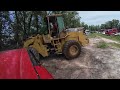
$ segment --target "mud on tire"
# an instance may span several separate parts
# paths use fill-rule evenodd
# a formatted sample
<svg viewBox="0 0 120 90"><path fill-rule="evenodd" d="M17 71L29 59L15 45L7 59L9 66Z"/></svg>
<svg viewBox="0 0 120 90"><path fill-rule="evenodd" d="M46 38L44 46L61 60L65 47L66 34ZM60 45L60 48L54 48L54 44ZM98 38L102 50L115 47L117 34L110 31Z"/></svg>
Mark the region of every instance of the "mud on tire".
<svg viewBox="0 0 120 90"><path fill-rule="evenodd" d="M63 54L65 55L66 59L70 60L79 56L81 51L81 46L78 42L74 40L69 40L71 41L68 41L64 44L63 49Z"/></svg>

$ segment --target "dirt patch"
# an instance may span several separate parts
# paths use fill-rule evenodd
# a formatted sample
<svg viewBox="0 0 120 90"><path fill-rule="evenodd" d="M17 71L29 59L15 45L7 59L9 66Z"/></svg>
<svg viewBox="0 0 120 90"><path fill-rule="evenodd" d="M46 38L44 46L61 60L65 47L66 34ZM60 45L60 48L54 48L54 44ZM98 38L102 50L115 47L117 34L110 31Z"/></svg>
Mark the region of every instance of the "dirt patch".
<svg viewBox="0 0 120 90"><path fill-rule="evenodd" d="M92 56L92 52L91 51L86 49L87 48L82 48L82 50L81 55L77 58L73 60L71 60L69 61L64 58L64 56L60 55L62 56L57 56L56 58L55 55L53 59L48 58L50 59L46 60L42 60L42 65L46 67L49 72L52 73L53 77L56 79L85 79L102 78L101 73L103 72L102 70L106 71L104 70L107 70L104 68L107 68L103 66L105 65L102 66L103 63L102 62L97 60Z"/></svg>
<svg viewBox="0 0 120 90"><path fill-rule="evenodd" d="M120 49L115 49L111 48L103 49L97 48L95 47L95 43L97 43L102 40L104 40L99 37L95 38L91 38L90 40L90 44L82 49L82 51L79 57L75 59L71 60L66 60L64 56L62 55L57 55L51 56L47 58L42 59L41 61L43 66L47 68L48 71L52 74L55 79L111 79L120 78Z"/></svg>
<svg viewBox="0 0 120 90"><path fill-rule="evenodd" d="M118 79L116 78L120 78L120 49L118 49L110 47L105 49L95 48L95 44L93 44L86 47L86 48L90 50L90 52L91 50L93 54L92 54L95 59L93 59L101 62L103 63L101 65L105 66L107 70L105 70L107 71L101 70L105 72L101 73L102 77L100 77L106 79L110 78L110 79L114 78ZM108 43L113 42L115 42L111 40L100 38L96 38L98 39L94 38L94 40L92 37L91 41L96 42L96 41L99 42L102 40ZM118 42L115 41L117 44ZM96 64L98 65L101 63Z"/></svg>

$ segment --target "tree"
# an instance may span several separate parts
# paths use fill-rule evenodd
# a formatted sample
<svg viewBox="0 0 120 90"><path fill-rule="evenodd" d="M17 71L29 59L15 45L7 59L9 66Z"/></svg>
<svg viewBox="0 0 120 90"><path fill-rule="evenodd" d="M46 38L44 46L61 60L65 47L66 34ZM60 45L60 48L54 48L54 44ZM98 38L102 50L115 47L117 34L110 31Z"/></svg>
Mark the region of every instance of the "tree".
<svg viewBox="0 0 120 90"><path fill-rule="evenodd" d="M106 25L105 24L101 24L101 29L105 29L106 27Z"/></svg>
<svg viewBox="0 0 120 90"><path fill-rule="evenodd" d="M112 20L113 26L111 27L116 28L117 28L119 23L119 20L114 19Z"/></svg>
<svg viewBox="0 0 120 90"><path fill-rule="evenodd" d="M108 29L113 27L113 25L112 21L109 21L105 23L105 24L106 27L104 28Z"/></svg>
<svg viewBox="0 0 120 90"><path fill-rule="evenodd" d="M9 16L9 11L0 11L0 50L5 49L3 48L6 47L5 43L6 45L6 41L7 43L10 35L9 33L11 33L10 30L10 26L9 26L11 22ZM3 47L3 46L4 46L4 47Z"/></svg>

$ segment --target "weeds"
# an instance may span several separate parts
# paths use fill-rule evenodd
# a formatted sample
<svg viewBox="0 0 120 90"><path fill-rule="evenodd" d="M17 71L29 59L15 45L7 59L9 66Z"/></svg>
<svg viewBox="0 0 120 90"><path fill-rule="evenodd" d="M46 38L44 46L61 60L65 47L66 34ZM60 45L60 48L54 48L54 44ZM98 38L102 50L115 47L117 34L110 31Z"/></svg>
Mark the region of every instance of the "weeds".
<svg viewBox="0 0 120 90"><path fill-rule="evenodd" d="M114 43L108 43L108 45L113 47L120 48L120 44Z"/></svg>
<svg viewBox="0 0 120 90"><path fill-rule="evenodd" d="M93 38L97 37L97 34L96 33L92 33L88 35L88 38Z"/></svg>
<svg viewBox="0 0 120 90"><path fill-rule="evenodd" d="M108 45L108 44L103 41L100 42L96 44L97 46L97 48L102 48L102 49L110 47Z"/></svg>
<svg viewBox="0 0 120 90"><path fill-rule="evenodd" d="M102 37L113 40L120 42L120 36L110 36L99 33L92 33L87 37L91 38L100 37L98 36Z"/></svg>

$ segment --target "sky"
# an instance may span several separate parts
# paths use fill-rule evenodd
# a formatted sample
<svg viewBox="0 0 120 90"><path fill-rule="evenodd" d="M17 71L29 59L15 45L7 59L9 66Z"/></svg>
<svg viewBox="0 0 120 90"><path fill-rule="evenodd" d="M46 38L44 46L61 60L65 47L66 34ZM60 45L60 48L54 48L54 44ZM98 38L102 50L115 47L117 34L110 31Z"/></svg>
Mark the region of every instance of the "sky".
<svg viewBox="0 0 120 90"><path fill-rule="evenodd" d="M120 11L78 11L81 18L81 20L79 21L84 22L89 25L97 25L104 24L104 23L113 19L115 19L120 20Z"/></svg>

